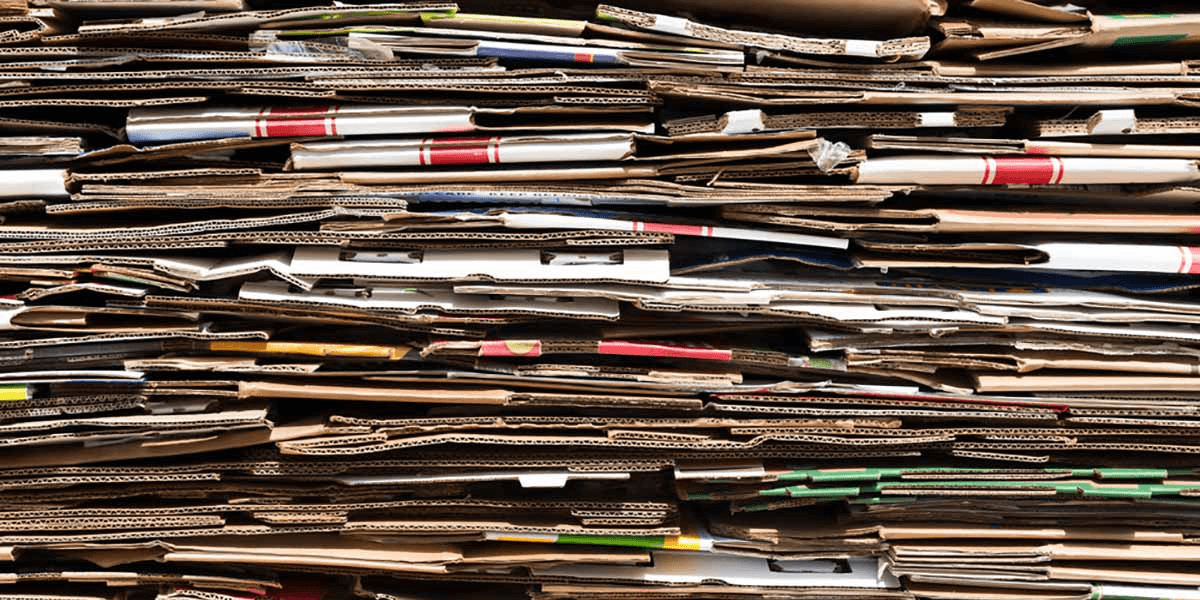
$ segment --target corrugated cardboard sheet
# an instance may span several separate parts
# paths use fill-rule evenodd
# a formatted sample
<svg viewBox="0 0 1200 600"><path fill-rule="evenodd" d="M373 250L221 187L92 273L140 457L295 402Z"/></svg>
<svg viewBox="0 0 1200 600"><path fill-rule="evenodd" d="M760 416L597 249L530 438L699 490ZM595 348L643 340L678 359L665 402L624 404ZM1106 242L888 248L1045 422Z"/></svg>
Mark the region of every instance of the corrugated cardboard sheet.
<svg viewBox="0 0 1200 600"><path fill-rule="evenodd" d="M1185 2L1106 0L629 0L612 4L539 0L371 3L244 0L0 0L0 575L0 600L917 600L1200 600L1200 44L1200 8Z"/></svg>

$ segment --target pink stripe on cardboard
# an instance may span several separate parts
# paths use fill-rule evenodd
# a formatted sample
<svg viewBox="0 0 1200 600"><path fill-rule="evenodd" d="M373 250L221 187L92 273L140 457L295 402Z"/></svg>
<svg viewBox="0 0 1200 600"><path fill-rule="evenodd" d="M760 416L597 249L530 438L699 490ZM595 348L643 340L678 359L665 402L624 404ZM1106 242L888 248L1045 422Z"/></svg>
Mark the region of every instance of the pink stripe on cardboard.
<svg viewBox="0 0 1200 600"><path fill-rule="evenodd" d="M598 350L599 354L606 355L677 358L719 361L731 361L733 357L731 350L683 347L613 341L601 341Z"/></svg>
<svg viewBox="0 0 1200 600"><path fill-rule="evenodd" d="M1196 260L1200 253L1200 247L1180 247L1182 258L1179 273L1192 274L1200 274L1200 261Z"/></svg>
<svg viewBox="0 0 1200 600"><path fill-rule="evenodd" d="M702 226L641 222L637 222L635 231L640 231L656 233L664 233L689 236L694 236L707 237L712 235L712 228Z"/></svg>
<svg viewBox="0 0 1200 600"><path fill-rule="evenodd" d="M537 340L498 340L481 342L478 356L483 357L538 357L542 355L542 342Z"/></svg>

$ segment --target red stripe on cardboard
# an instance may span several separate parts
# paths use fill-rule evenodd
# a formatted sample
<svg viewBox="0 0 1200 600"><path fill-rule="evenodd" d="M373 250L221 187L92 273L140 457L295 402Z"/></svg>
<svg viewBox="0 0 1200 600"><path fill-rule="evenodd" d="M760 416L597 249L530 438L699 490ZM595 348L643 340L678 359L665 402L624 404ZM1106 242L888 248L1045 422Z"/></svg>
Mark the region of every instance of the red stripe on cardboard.
<svg viewBox="0 0 1200 600"><path fill-rule="evenodd" d="M305 119L269 120L264 123L264 127L267 137L327 136L326 118L310 118Z"/></svg>
<svg viewBox="0 0 1200 600"><path fill-rule="evenodd" d="M993 169L992 170L993 159L989 157L983 157L984 165L984 175L980 183L986 185L990 183L990 179L992 175Z"/></svg>
<svg viewBox="0 0 1200 600"><path fill-rule="evenodd" d="M599 354L608 355L675 358L721 361L732 361L732 350L682 347L612 341L601 341L598 347Z"/></svg>
<svg viewBox="0 0 1200 600"><path fill-rule="evenodd" d="M1055 165L1051 157L1018 158L1010 157L993 158L996 171L992 183L996 185L1015 184L1049 184L1053 182L1055 177Z"/></svg>
<svg viewBox="0 0 1200 600"><path fill-rule="evenodd" d="M267 133L265 127L265 115L269 110L269 108L261 108L255 120L255 124L254 137L267 137Z"/></svg>
<svg viewBox="0 0 1200 600"><path fill-rule="evenodd" d="M1200 261L1196 260L1197 256L1200 256L1200 247L1186 247L1182 250L1187 253L1189 260L1188 268L1186 272L1189 274L1200 274Z"/></svg>
<svg viewBox="0 0 1200 600"><path fill-rule="evenodd" d="M445 147L429 146L428 152L429 156L429 164L434 166L447 165L487 164L490 162L489 155L489 143L471 146L453 146Z"/></svg>

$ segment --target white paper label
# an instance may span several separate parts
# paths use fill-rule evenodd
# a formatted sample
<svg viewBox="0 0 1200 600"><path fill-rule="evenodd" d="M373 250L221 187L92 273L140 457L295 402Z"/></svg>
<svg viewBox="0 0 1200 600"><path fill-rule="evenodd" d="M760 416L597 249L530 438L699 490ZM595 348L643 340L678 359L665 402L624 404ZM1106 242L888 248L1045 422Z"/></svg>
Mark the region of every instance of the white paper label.
<svg viewBox="0 0 1200 600"><path fill-rule="evenodd" d="M532 489L562 489L567 483L569 478L569 474L564 472L556 473L533 473L521 474L518 478L520 484L523 488Z"/></svg>
<svg viewBox="0 0 1200 600"><path fill-rule="evenodd" d="M691 36L688 27L690 23L687 19L662 15L658 15L653 26L653 30L666 33L682 36Z"/></svg>
<svg viewBox="0 0 1200 600"><path fill-rule="evenodd" d="M726 124L722 131L725 134L742 134L758 132L766 128L764 120L765 115L761 110L755 109L731 111L725 114Z"/></svg>
<svg viewBox="0 0 1200 600"><path fill-rule="evenodd" d="M877 58L880 56L881 42L869 40L845 40L845 55L850 56Z"/></svg>
<svg viewBox="0 0 1200 600"><path fill-rule="evenodd" d="M1099 111L1088 120L1088 132L1093 135L1118 135L1132 133L1136 127L1136 115L1134 109L1121 109L1119 110L1105 110Z"/></svg>
<svg viewBox="0 0 1200 600"><path fill-rule="evenodd" d="M919 114L920 127L940 127L951 128L956 127L955 118L955 113L951 112L928 112Z"/></svg>

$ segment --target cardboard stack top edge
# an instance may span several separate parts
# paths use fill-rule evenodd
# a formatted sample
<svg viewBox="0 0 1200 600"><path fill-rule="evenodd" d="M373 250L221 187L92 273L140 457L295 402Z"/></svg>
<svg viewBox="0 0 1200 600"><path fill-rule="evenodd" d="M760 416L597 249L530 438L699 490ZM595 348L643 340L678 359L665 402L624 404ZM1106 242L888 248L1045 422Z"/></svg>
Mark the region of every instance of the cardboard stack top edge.
<svg viewBox="0 0 1200 600"><path fill-rule="evenodd" d="M1200 600L1200 116L1200 9L1187 3L1120 0L788 0L732 3L721 0L325 2L321 0L0 0L0 504L0 600L703 600L769 598L781 600Z"/></svg>

